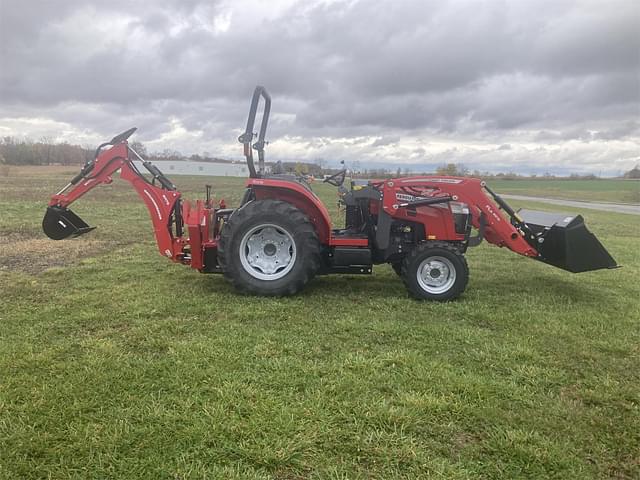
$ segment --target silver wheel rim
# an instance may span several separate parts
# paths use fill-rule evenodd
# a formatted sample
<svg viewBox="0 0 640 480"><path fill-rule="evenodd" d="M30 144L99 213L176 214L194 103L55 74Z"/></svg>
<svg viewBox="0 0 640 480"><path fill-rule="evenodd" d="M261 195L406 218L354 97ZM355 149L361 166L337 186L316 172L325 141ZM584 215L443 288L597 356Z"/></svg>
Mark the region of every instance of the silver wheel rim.
<svg viewBox="0 0 640 480"><path fill-rule="evenodd" d="M439 256L433 256L427 258L421 262L417 270L417 279L418 283L423 290L431 294L441 294L447 292L454 284L456 280L456 271L452 262L447 258Z"/></svg>
<svg viewBox="0 0 640 480"><path fill-rule="evenodd" d="M291 234L281 227L273 224L261 224L249 230L242 239L239 250L241 263L246 272L255 278L268 281L280 279L289 273L295 264L296 256L296 246Z"/></svg>

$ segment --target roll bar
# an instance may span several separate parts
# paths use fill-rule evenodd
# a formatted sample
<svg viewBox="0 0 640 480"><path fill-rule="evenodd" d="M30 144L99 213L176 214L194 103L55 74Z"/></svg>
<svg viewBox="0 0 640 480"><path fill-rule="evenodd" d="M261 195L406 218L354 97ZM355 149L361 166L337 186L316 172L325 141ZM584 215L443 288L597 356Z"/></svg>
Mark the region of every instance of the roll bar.
<svg viewBox="0 0 640 480"><path fill-rule="evenodd" d="M239 136L238 141L244 145L244 152L249 170L250 178L258 178L264 175L264 147L269 142L265 142L265 137L271 106L271 98L269 94L263 86L258 85L254 90L245 132ZM253 131L260 97L264 98L264 105L262 115L260 130L258 135L258 139L252 146L252 142L255 135ZM256 171L253 160L252 148L258 152L258 171Z"/></svg>

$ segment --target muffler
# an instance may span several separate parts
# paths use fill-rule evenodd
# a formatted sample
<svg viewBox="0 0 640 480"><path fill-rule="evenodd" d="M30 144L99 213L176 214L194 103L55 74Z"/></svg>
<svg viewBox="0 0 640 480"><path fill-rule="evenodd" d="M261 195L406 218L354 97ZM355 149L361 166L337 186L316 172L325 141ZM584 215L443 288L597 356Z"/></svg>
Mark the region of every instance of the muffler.
<svg viewBox="0 0 640 480"><path fill-rule="evenodd" d="M42 226L45 234L50 238L54 240L60 240L72 237L76 237L84 234L96 228L91 227L87 224L79 217L69 209L58 206L49 206L43 219Z"/></svg>
<svg viewBox="0 0 640 480"><path fill-rule="evenodd" d="M540 254L539 260L543 262L574 273L603 269L618 268L617 263L595 236L585 227L583 216L567 214L543 212L534 210L520 209L518 214L529 229L532 237L526 239Z"/></svg>

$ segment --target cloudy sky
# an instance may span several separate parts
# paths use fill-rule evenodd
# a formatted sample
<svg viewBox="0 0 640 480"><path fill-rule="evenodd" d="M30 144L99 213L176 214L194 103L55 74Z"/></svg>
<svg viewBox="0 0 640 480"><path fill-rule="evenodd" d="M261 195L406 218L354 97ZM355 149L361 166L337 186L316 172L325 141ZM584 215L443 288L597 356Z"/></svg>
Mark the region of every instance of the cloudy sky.
<svg viewBox="0 0 640 480"><path fill-rule="evenodd" d="M494 171L617 174L640 162L640 2L635 0L579 1L497 0L475 1L416 1L168 0L162 1L0 0L0 136L43 138L93 145L132 125L140 128L135 137L153 151L167 148L188 153L208 153L229 158L242 158L236 138L242 130L254 85L265 85L274 99L267 158L359 162L360 166L394 165L415 170L452 161L474 169Z"/></svg>

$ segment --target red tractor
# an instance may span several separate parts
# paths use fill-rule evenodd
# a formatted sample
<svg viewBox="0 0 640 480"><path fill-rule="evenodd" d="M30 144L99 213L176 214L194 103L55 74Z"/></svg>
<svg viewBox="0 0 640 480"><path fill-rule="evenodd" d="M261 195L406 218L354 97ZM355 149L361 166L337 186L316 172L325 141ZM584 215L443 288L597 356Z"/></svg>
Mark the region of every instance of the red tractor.
<svg viewBox="0 0 640 480"><path fill-rule="evenodd" d="M350 183L350 188L344 188L346 170L323 180L337 187L340 201L345 210L345 229L334 229L326 208L303 177L284 174L267 174L264 165L265 138L271 103L270 95L260 86L255 89L245 132L240 137L250 174L241 203L236 209L227 208L222 200L215 206L208 187L205 200L185 201L170 180L154 165L137 154L127 142L135 127L99 146L94 157L68 185L52 197L43 222L43 229L50 238L57 240L86 233L93 229L68 209L69 205L97 185L110 183L115 172L131 183L149 210L160 253L175 262L190 266L204 273L222 273L239 291L261 295L290 295L299 292L316 274L371 274L374 264L388 263L402 279L411 295L417 299L448 300L458 297L465 290L469 274L464 254L483 240L525 256L573 272L617 267L616 262L585 225L581 216L522 210L516 212L480 179L444 176L420 176ZM260 129L255 142L254 124L261 97L264 101ZM254 165L253 150L258 152L258 170ZM141 173L134 159L148 172L147 177Z"/></svg>

